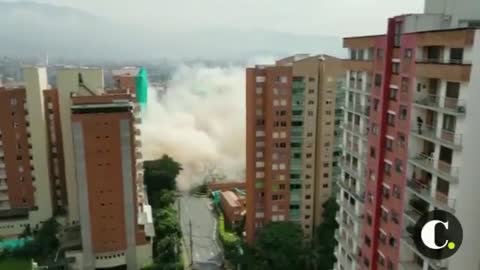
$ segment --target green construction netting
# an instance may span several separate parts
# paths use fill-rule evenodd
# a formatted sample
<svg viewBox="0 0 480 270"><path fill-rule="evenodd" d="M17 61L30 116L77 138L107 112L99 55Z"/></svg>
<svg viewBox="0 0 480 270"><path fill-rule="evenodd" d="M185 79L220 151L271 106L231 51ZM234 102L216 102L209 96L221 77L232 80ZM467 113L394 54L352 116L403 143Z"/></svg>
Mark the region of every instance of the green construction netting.
<svg viewBox="0 0 480 270"><path fill-rule="evenodd" d="M142 67L139 71L136 81L136 95L137 101L141 104L145 105L147 102L148 79L147 71L146 69Z"/></svg>

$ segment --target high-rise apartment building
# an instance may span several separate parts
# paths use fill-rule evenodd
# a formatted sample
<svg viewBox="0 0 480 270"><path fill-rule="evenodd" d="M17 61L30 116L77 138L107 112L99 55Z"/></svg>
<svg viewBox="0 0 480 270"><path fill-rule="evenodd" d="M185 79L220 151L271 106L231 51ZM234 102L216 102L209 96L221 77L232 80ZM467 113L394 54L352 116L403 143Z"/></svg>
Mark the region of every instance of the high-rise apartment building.
<svg viewBox="0 0 480 270"><path fill-rule="evenodd" d="M42 91L47 88L46 69L26 68L24 72L25 86L14 89L0 88L0 112L2 121L0 121L0 233L3 237L19 235L28 226L33 228L41 222L51 217L53 213L52 192L48 167L48 161L47 140L45 127Z"/></svg>
<svg viewBox="0 0 480 270"><path fill-rule="evenodd" d="M314 231L314 227L320 223L323 210L322 204L330 197L331 191L332 157L334 142L335 96L337 81L341 71L341 60L325 55L318 56L297 55L277 61L275 65L259 66L247 69L247 162L246 184L247 188L247 219L246 223L247 241L253 243L256 231L268 222L288 220L301 224L306 239L310 239Z"/></svg>
<svg viewBox="0 0 480 270"><path fill-rule="evenodd" d="M338 201L341 206L338 216L340 228L336 234L339 244L335 253L338 259L335 269L399 269L412 270L433 269L438 270L455 269L476 270L479 266L478 252L480 240L477 230L480 225L477 190L480 186L476 178L475 159L479 151L475 138L480 134L475 124L480 112L474 104L480 97L475 90L479 85L480 63L480 30L469 26L478 22L468 10L478 8L478 2L470 1L470 5L453 7L467 1L427 1L426 11L436 10L442 5L442 14L403 15L388 19L387 35L344 38L344 46L349 49L350 57L344 63L347 73L347 90L343 164ZM453 213L460 221L463 227L463 244L454 256L445 260L433 260L422 255L415 246L411 234L413 226L424 213L435 208ZM360 139L362 146L351 148L347 145ZM352 126L360 133L349 132Z"/></svg>
<svg viewBox="0 0 480 270"><path fill-rule="evenodd" d="M58 71L56 88L49 88L45 68L27 68L24 73L25 89L0 89L0 100L4 105L0 112L2 120L0 125L4 169L1 183L2 199L0 214L0 236L14 237L22 232L26 226L35 227L52 216L63 217L58 219L67 231L78 228L80 248L69 248L65 256L73 258L72 269L90 269L120 267L128 269L138 269L150 263L152 258L151 240L154 235L151 212L143 183L143 173L140 134L140 109L130 85L118 84L119 89L105 90L102 69L78 68L62 69Z"/></svg>

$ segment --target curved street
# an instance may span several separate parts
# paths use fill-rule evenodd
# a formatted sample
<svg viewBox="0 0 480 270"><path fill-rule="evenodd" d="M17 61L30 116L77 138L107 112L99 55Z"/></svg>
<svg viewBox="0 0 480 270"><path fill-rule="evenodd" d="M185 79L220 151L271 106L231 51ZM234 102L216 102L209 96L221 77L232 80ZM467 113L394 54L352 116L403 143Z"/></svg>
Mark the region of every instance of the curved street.
<svg viewBox="0 0 480 270"><path fill-rule="evenodd" d="M199 198L187 195L184 195L178 199L180 214L180 222L183 235L183 244L186 251L186 258L185 265L189 266L193 258L193 265L187 269L210 270L215 270L222 269L221 267L223 254L220 246L217 241L217 222L210 205L210 200L206 198Z"/></svg>

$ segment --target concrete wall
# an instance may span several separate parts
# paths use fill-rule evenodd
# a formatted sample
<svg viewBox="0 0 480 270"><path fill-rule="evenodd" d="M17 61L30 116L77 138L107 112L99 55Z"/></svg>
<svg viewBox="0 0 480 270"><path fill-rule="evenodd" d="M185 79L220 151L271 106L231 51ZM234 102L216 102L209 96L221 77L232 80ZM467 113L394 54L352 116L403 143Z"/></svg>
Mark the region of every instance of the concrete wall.
<svg viewBox="0 0 480 270"><path fill-rule="evenodd" d="M26 85L26 103L29 113L29 119L30 143L32 146L32 164L34 168L32 173L35 178L35 190L36 204L39 210L30 212L31 225L35 225L51 217L53 213L52 208L52 202L48 158L47 138L43 100L43 90L48 89L47 73L46 68L32 68L24 68L24 78Z"/></svg>
<svg viewBox="0 0 480 270"><path fill-rule="evenodd" d="M453 17L453 27L463 20L480 20L480 1L476 0L425 0L425 13L438 13L452 15Z"/></svg>
<svg viewBox="0 0 480 270"><path fill-rule="evenodd" d="M100 69L84 69L79 68L75 69L62 69L57 72L57 85L59 97L59 108L64 150L65 174L68 198L68 209L69 223L79 223L79 217L76 186L75 173L75 164L73 148L71 125L71 114L70 110L71 106L71 93L85 93L86 90L79 86L78 78L79 74L82 74L84 84L91 90L96 92L103 91L104 85L103 71Z"/></svg>
<svg viewBox="0 0 480 270"><path fill-rule="evenodd" d="M480 107L476 105L480 99L480 92L476 90L480 88L480 57L480 30L476 30L472 56L472 74L470 84L468 89L466 89L468 102L467 107L467 111L463 133L463 156L460 171L459 183L457 193L462 196L457 196L455 215L461 223L463 228L463 242L461 247L455 255L451 257L450 261L449 269L479 270L480 261L479 256L480 242L480 234L477 232L480 227L480 207L480 198L477 193L480 189L480 181L478 181L478 155L480 147L478 139L480 136L480 129L478 125L478 120L480 116Z"/></svg>

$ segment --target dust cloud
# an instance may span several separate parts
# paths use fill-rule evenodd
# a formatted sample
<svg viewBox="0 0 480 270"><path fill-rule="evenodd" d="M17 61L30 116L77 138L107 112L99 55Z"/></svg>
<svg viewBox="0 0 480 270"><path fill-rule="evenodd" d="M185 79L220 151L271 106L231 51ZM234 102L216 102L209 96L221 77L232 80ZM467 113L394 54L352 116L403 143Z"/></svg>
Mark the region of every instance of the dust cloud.
<svg viewBox="0 0 480 270"><path fill-rule="evenodd" d="M178 66L171 79L167 84L165 94L160 98L156 98L156 92L160 89L149 88L149 100L143 115L142 131L143 149L143 155L146 160L159 158L164 154L171 156L182 164L183 170L178 178L177 183L180 190L185 190L196 184L202 183L207 175L216 174L225 175L226 179L244 181L245 159L245 66L209 67L200 64L190 65L183 64ZM259 61L265 61L272 62L268 58L263 58Z"/></svg>

